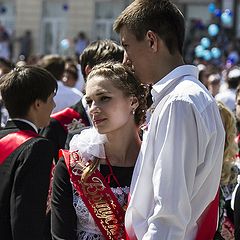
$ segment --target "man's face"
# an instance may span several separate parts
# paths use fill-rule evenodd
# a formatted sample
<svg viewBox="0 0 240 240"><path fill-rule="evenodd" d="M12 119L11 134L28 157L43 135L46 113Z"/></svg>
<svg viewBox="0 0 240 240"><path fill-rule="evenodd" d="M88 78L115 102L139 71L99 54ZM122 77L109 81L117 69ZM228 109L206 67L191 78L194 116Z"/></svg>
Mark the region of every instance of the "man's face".
<svg viewBox="0 0 240 240"><path fill-rule="evenodd" d="M39 101L38 110L38 122L37 127L44 127L48 126L48 125L50 121L50 116L52 112L56 105L54 99L55 93L52 93L48 98L46 102L41 101L41 100Z"/></svg>
<svg viewBox="0 0 240 240"><path fill-rule="evenodd" d="M127 65L132 65L133 70L134 70L136 77L143 83L151 83L149 77L151 75L149 67L149 57L148 59L149 48L147 40L144 38L143 40L139 41L138 41L133 33L129 30L128 30L126 26L123 26L120 31L120 35L121 43L125 50L125 53L123 63Z"/></svg>

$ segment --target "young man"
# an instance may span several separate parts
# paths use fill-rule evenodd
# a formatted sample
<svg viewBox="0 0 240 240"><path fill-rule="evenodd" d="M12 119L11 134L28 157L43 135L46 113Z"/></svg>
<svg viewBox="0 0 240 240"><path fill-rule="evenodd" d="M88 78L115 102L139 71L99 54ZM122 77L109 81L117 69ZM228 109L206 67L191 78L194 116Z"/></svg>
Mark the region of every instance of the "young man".
<svg viewBox="0 0 240 240"><path fill-rule="evenodd" d="M40 134L53 141L54 147L54 151L55 161L59 160L58 159L58 153L59 149L64 149L67 140L67 147L73 134L80 132L82 128L86 127L91 125L91 124L85 109L87 107L84 99L79 98L79 101L74 105L61 111L51 115L51 120L49 126L41 130ZM99 40L91 43L85 48L80 58L81 70L85 80L91 70L96 64L110 60L122 62L124 52L122 47L118 45L114 42L110 40Z"/></svg>
<svg viewBox="0 0 240 240"><path fill-rule="evenodd" d="M55 105L53 98L55 95L57 87L57 83L54 77L50 73L43 69L32 66L25 66L13 70L3 76L0 80L0 89L4 104L9 113L10 117L4 129L0 130L0 148L1 150L0 161L0 233L1 239L8 240L33 240L43 239L46 216L47 198L50 179L50 174L53 158L52 146L48 140L37 135L38 128L48 126L50 119L50 115Z"/></svg>
<svg viewBox="0 0 240 240"><path fill-rule="evenodd" d="M196 67L184 64L182 56L182 49L184 38L184 17L176 6L167 0L135 0L119 15L114 24L114 29L120 34L121 42L125 50L125 63L131 62L136 75L142 83L153 84L151 92L155 109L151 117L148 129L144 138L133 176L130 193L131 197L125 219L127 232L130 239L172 239L177 240L212 239L217 227L218 200L217 196L220 180L224 143L224 130L217 106L214 100L203 86L198 79L198 71ZM209 216L213 217L210 222L206 222Z"/></svg>

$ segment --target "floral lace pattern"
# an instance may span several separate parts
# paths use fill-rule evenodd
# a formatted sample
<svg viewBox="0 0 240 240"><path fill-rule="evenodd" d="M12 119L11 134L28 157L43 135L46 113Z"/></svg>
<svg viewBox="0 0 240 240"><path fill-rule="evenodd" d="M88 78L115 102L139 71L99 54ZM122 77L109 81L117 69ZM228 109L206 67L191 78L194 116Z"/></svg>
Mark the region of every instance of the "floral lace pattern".
<svg viewBox="0 0 240 240"><path fill-rule="evenodd" d="M73 205L75 209L77 216L78 220L77 225L77 232L78 240L103 240L105 239L95 222L83 201L82 200L75 189L73 189ZM129 192L129 187L120 188L118 187L116 188L111 188L112 191L118 200L119 204L123 207L127 201L127 197Z"/></svg>

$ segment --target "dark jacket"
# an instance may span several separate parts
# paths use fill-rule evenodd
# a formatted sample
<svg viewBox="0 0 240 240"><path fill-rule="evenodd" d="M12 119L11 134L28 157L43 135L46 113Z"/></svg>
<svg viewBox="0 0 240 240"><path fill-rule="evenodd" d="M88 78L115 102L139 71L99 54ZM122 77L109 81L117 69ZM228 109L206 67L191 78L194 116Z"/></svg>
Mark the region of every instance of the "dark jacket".
<svg viewBox="0 0 240 240"><path fill-rule="evenodd" d="M43 239L45 220L46 222L46 205L50 179L50 174L53 158L53 153L50 141L42 137L38 136L26 141L10 154L0 166L0 233L1 239L8 240L38 240ZM35 131L28 123L13 120L15 121L8 121L6 127L0 131L0 138L2 138L10 133L16 132L20 130L26 130ZM5 149L0 149L1 153Z"/></svg>

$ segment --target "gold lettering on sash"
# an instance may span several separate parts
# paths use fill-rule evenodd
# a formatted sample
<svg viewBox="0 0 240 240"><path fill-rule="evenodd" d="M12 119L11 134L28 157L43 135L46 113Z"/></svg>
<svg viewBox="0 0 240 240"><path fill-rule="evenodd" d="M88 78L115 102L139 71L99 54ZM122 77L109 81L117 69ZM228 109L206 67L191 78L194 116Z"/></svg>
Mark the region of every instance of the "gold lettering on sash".
<svg viewBox="0 0 240 240"><path fill-rule="evenodd" d="M100 221L102 226L106 231L109 238L113 240L120 239L124 234L124 230L123 223L118 221L118 216L116 216L112 210L117 208L113 201L110 194L103 192L106 188L103 183L101 179L96 176L92 176L90 175L86 181L78 180L78 182L82 187L83 195L87 196L88 200L92 207L97 217ZM72 169L72 173L77 176L81 176L85 167L86 169L87 164L82 162L78 154L74 152L75 153L70 155L70 165Z"/></svg>

